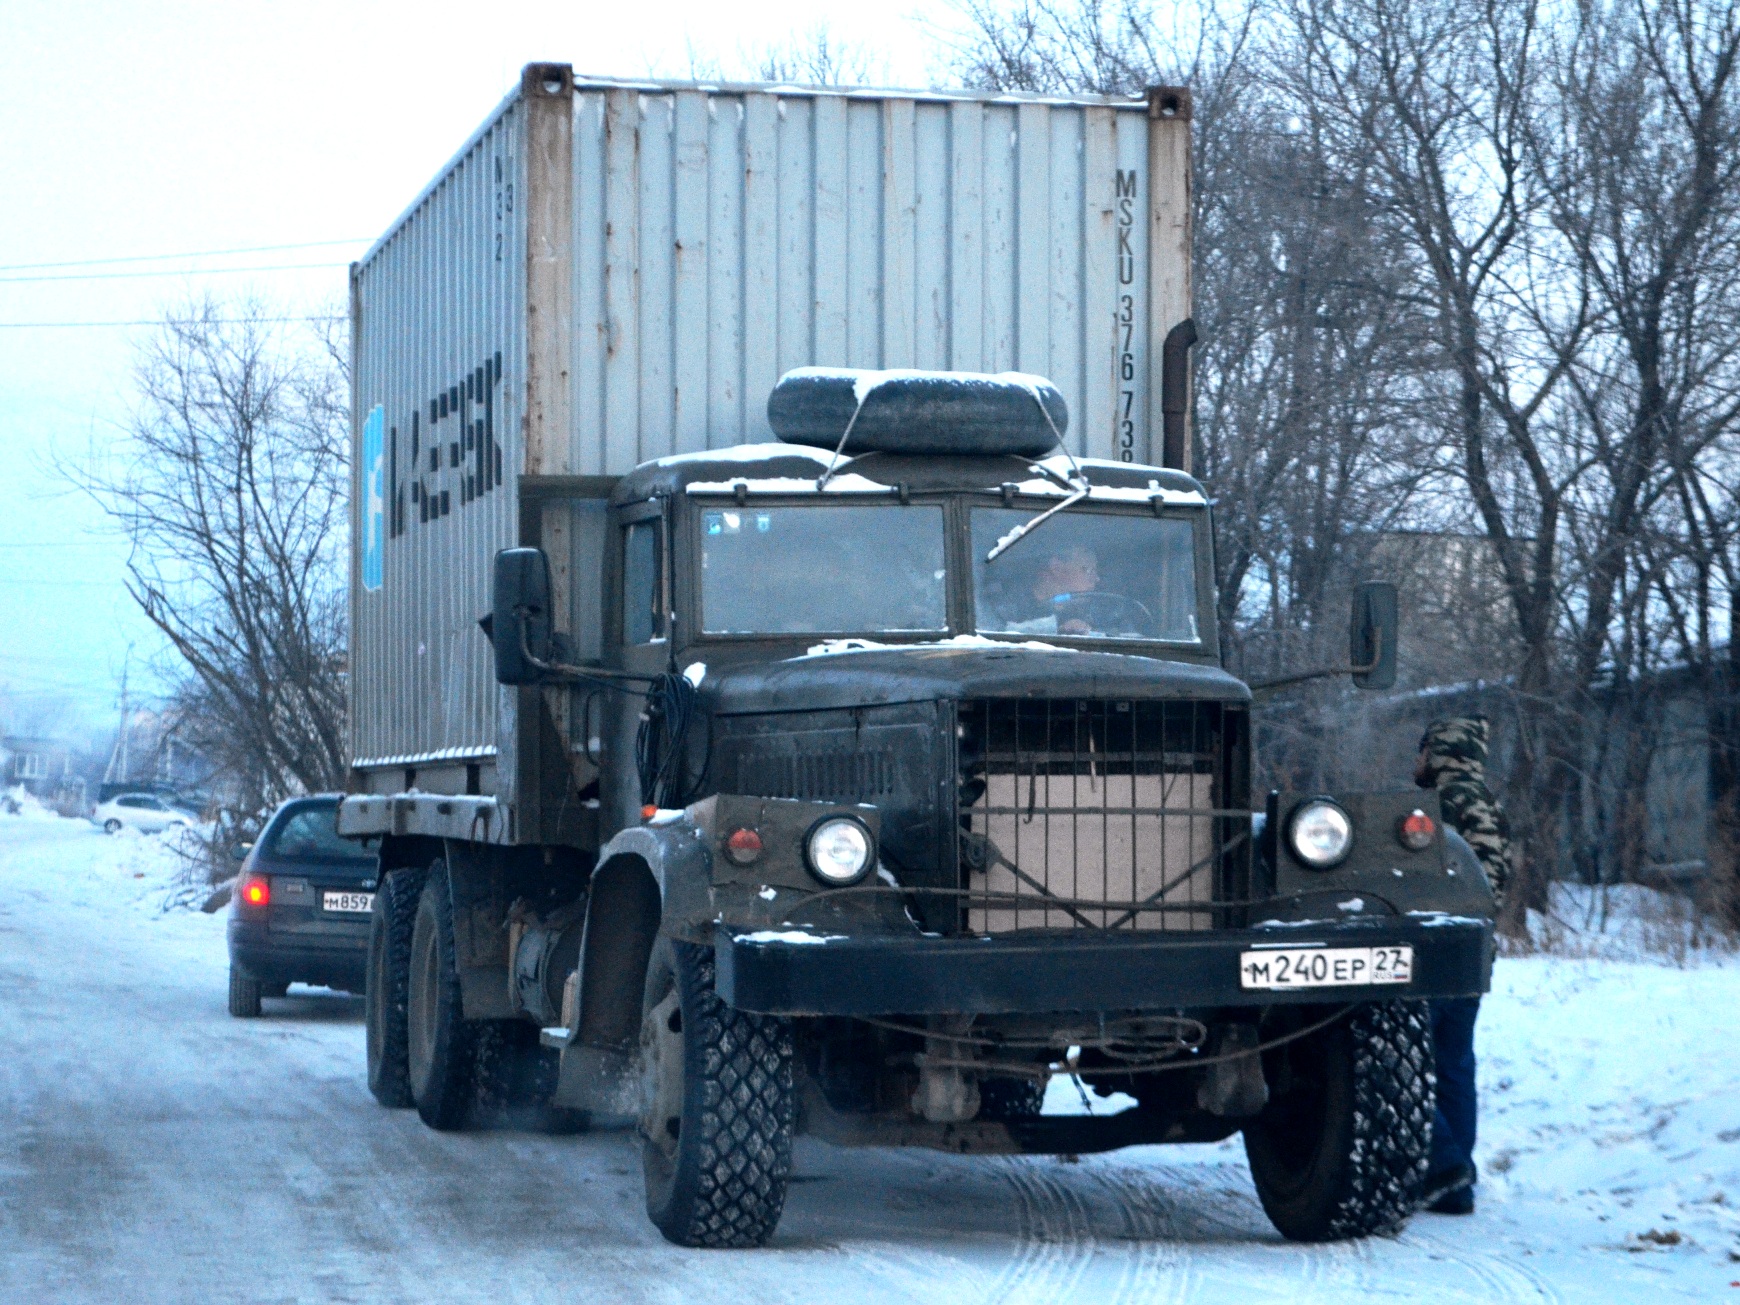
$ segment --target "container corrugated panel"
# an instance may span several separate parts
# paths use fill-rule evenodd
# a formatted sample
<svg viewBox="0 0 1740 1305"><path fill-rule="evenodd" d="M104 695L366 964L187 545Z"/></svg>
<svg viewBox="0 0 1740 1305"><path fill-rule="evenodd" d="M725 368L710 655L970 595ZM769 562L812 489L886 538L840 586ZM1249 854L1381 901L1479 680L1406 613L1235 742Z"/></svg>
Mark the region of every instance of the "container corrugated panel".
<svg viewBox="0 0 1740 1305"><path fill-rule="evenodd" d="M520 465L525 319L524 225L516 203L523 190L520 106L511 98L352 274L355 439L353 523L351 717L353 764L363 767L491 758L496 750L501 700L478 619L489 607L489 575L493 553L516 542L515 476Z"/></svg>
<svg viewBox="0 0 1740 1305"><path fill-rule="evenodd" d="M1070 403L1070 441L1079 454L1149 461L1149 349L1150 120L1146 104L669 86L579 82L574 97L572 440L561 473L618 474L657 456L772 438L764 413L768 393L784 370L803 365L1031 372L1050 377ZM1184 187L1183 174L1157 184Z"/></svg>

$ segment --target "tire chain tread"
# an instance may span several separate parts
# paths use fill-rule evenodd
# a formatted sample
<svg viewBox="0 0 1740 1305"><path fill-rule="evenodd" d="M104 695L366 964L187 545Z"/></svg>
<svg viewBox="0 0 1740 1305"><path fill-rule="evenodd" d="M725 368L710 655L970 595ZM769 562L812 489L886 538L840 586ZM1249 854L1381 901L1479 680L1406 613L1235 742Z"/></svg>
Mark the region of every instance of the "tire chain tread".
<svg viewBox="0 0 1740 1305"><path fill-rule="evenodd" d="M537 1027L520 1020L491 1020L480 1023L475 1040L474 1122L485 1124L507 1123L516 1112L545 1108L555 1093L559 1068L558 1053L541 1045Z"/></svg>
<svg viewBox="0 0 1740 1305"><path fill-rule="evenodd" d="M408 1008L411 943L417 909L427 872L424 867L395 869L384 876L378 890L387 893L387 969L394 978L395 1036L388 1040L379 1082L370 1084L371 1090L381 1104L389 1108L409 1108L415 1105L410 1086L408 1062Z"/></svg>
<svg viewBox="0 0 1740 1305"><path fill-rule="evenodd" d="M1435 1105L1435 1074L1430 1055L1431 1029L1428 1006L1419 1000L1367 1004L1350 1017L1349 1033L1354 1046L1354 1132L1349 1187L1327 1229L1332 1239L1394 1232L1418 1209L1428 1166Z"/></svg>
<svg viewBox="0 0 1740 1305"><path fill-rule="evenodd" d="M714 961L711 949L678 943L690 953L690 963L678 967L690 989L687 1009L699 1016L698 1034L703 1046L700 1172L699 1193L685 1241L689 1245L720 1248L744 1248L764 1245L781 1217L789 1180L795 1120L792 1031L788 1020L737 1011L725 1005L714 990Z"/></svg>

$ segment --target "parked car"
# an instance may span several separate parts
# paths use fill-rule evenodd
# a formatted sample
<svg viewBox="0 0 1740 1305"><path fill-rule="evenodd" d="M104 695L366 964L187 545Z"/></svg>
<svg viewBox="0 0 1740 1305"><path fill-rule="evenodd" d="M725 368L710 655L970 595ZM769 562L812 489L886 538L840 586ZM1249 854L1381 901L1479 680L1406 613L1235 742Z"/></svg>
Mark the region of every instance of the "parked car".
<svg viewBox="0 0 1740 1305"><path fill-rule="evenodd" d="M156 833L172 827L187 827L199 822L196 814L174 805L158 795L149 793L126 793L107 800L96 807L92 817L93 822L110 834L118 833L123 827L131 827L147 833Z"/></svg>
<svg viewBox="0 0 1740 1305"><path fill-rule="evenodd" d="M335 825L338 796L318 796L288 800L275 811L256 843L235 848L243 860L233 889L227 930L230 959L229 1012L238 1018L260 1016L262 997L282 997L291 982L310 983L359 994L363 988L377 868L372 845L339 838Z"/></svg>

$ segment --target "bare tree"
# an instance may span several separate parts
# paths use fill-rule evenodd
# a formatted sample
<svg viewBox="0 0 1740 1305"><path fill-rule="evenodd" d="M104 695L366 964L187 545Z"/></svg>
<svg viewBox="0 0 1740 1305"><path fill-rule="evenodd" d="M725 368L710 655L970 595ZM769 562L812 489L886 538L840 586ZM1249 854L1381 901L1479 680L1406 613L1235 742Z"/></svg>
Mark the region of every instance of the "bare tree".
<svg viewBox="0 0 1740 1305"><path fill-rule="evenodd" d="M206 298L172 310L139 349L135 367L136 411L116 446L71 472L131 540L128 590L174 651L174 707L187 738L230 778L243 816L290 793L336 789L345 775L345 701L348 385L338 340L329 332L294 323L257 301L228 303Z"/></svg>
<svg viewBox="0 0 1740 1305"><path fill-rule="evenodd" d="M837 36L825 22L818 22L780 41L753 47L740 47L735 58L722 59L714 53L687 47L688 76L695 81L757 81L820 87L845 87L887 84L890 75L886 61L873 50Z"/></svg>
<svg viewBox="0 0 1740 1305"><path fill-rule="evenodd" d="M1733 759L1734 678L1715 661L1718 589L1731 608L1735 591L1735 439L1740 427L1740 72L1740 9L1688 1L1588 0L1559 46L1557 166L1551 169L1555 224L1565 233L1603 311L1571 377L1595 470L1568 519L1584 579L1582 599L1571 611L1579 683L1603 677L1609 686L1592 705L1599 748L1619 780L1594 784L1597 796L1622 814L1614 820L1598 808L1594 818L1627 836L1592 843L1593 875L1636 877L1646 855L1632 808L1660 737L1657 703L1646 682L1671 662L1690 669L1708 706L1717 822L1727 830L1726 874L1733 876L1733 819L1740 782Z"/></svg>
<svg viewBox="0 0 1740 1305"><path fill-rule="evenodd" d="M888 81L887 65L871 50L840 38L824 23L819 22L784 42L764 47L754 59L754 72L757 79L764 81L827 87L856 86L879 84Z"/></svg>

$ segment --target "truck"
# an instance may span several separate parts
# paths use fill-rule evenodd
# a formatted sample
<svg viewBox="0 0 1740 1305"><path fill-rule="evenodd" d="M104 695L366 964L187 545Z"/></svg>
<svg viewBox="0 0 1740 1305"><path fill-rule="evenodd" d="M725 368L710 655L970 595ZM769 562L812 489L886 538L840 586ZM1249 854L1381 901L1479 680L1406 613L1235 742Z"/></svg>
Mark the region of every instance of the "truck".
<svg viewBox="0 0 1740 1305"><path fill-rule="evenodd" d="M1493 954L1491 894L1429 792L1253 792L1253 688L1221 667L1208 496L1190 472L1190 94L1174 87L1127 100L644 82L578 77L567 64L537 64L351 273L354 418L349 777L339 831L380 841L366 986L368 1085L380 1102L448 1130L505 1109L556 1127L613 1125L638 1131L649 1219L676 1244L758 1247L781 1219L798 1133L841 1146L919 1146L968 1155L1059 1153L1242 1136L1259 1198L1281 1234L1310 1241L1395 1229L1422 1199L1435 1093L1428 1000L1485 991ZM1397 593L1375 581L1355 590L1347 674L1371 689L1395 679ZM1047 1084L1070 1082L1089 1112L1047 1109Z"/></svg>

